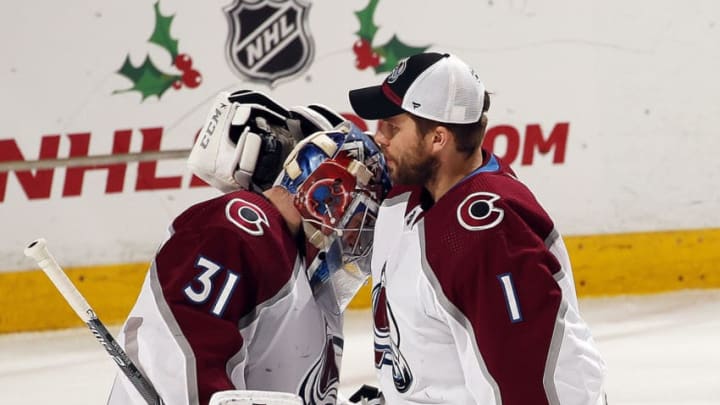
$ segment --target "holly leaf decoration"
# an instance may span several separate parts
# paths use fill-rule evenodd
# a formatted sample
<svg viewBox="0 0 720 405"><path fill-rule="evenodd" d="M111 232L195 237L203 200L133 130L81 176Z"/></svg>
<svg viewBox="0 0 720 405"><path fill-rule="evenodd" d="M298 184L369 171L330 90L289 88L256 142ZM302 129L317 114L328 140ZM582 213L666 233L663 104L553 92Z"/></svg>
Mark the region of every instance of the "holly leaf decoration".
<svg viewBox="0 0 720 405"><path fill-rule="evenodd" d="M429 46L414 47L406 44L399 39L397 35L393 35L391 39L383 45L376 47L372 47L372 53L361 45L355 50L357 57L358 68L363 69L368 66L373 66L376 74L391 71L401 59L427 50ZM371 45L379 28L374 21L374 16L379 0L370 0L365 9L354 12L360 23L360 29L355 33L359 38Z"/></svg>
<svg viewBox="0 0 720 405"><path fill-rule="evenodd" d="M374 37L379 27L374 24L374 14L379 0L370 0L367 6L363 9L354 13L360 22L360 29L356 34L362 39L366 39L368 43L372 43Z"/></svg>
<svg viewBox="0 0 720 405"><path fill-rule="evenodd" d="M422 53L430 47L428 46L416 47L410 46L401 41L395 34L386 44L372 49L382 57L382 63L374 67L376 73L388 72L392 70L398 62L402 59L418 53Z"/></svg>
<svg viewBox="0 0 720 405"><path fill-rule="evenodd" d="M174 15L168 16L164 16L160 13L159 6L159 1L154 4L155 16L155 29L149 40L149 42L157 44L167 50L171 55L173 61L178 54L178 40L171 37L170 28Z"/></svg>
<svg viewBox="0 0 720 405"><path fill-rule="evenodd" d="M142 64L138 66L133 65L128 54L118 73L126 77L132 81L133 86L128 89L115 91L114 93L120 93L132 91L139 91L142 95L142 101L151 96L155 95L160 97L181 77L177 75L171 75L161 72L154 64L148 55Z"/></svg>

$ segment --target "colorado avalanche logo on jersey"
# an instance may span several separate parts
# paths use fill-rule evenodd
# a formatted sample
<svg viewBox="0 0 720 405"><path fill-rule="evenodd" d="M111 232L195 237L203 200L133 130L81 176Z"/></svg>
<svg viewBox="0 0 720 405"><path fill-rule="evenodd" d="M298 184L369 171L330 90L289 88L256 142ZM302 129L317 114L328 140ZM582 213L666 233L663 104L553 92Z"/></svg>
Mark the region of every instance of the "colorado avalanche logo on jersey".
<svg viewBox="0 0 720 405"><path fill-rule="evenodd" d="M264 234L263 223L265 227L270 225L266 215L258 206L240 198L236 198L229 201L226 206L226 216L230 222L250 234L256 236L260 236Z"/></svg>
<svg viewBox="0 0 720 405"><path fill-rule="evenodd" d="M471 231L486 230L494 227L500 223L504 217L504 210L495 206L495 202L499 200L500 196L496 194L487 192L475 192L464 199L459 205L457 211L457 217L460 224L465 228Z"/></svg>
<svg viewBox="0 0 720 405"><path fill-rule="evenodd" d="M373 287L372 296L372 303L374 323L374 338L375 366L378 370L387 365L392 367L392 375L395 387L400 393L406 392L412 384L413 380L413 375L406 361L399 348L400 342L400 333L390 306L387 302L385 286L385 268L383 268L380 282Z"/></svg>
<svg viewBox="0 0 720 405"><path fill-rule="evenodd" d="M306 405L334 405L337 400L337 392L339 380L339 371L338 362L342 355L343 345L343 339L328 332L324 349L315 363L304 378L299 390L299 394L304 400Z"/></svg>

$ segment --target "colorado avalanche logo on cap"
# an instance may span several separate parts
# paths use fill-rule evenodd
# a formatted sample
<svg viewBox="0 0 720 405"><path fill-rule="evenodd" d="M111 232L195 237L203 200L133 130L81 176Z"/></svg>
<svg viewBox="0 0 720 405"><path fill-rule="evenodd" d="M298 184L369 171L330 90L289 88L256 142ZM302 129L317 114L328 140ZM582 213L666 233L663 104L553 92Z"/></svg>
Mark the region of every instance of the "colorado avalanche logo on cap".
<svg viewBox="0 0 720 405"><path fill-rule="evenodd" d="M502 220L504 216L504 210L495 206L495 202L500 199L499 195L487 192L478 192L470 195L463 200L459 205L457 211L457 217L460 224L465 228L471 231L484 230L489 229L499 224Z"/></svg>
<svg viewBox="0 0 720 405"><path fill-rule="evenodd" d="M263 224L269 227L269 222L267 217L263 211L256 205L239 198L236 198L229 201L226 206L226 216L229 221L248 233L255 236L260 236L264 234Z"/></svg>
<svg viewBox="0 0 720 405"><path fill-rule="evenodd" d="M392 71L388 77L386 82L391 84L395 82L399 77L399 76L403 74L406 68L407 60L409 58L403 58L398 64Z"/></svg>
<svg viewBox="0 0 720 405"><path fill-rule="evenodd" d="M307 68L314 55L314 45L309 30L308 18L309 2L301 0L236 0L232 5L224 9L229 23L229 31L226 47L226 54L231 66L241 77L257 81L265 82L271 85L283 78L290 78L299 74Z"/></svg>

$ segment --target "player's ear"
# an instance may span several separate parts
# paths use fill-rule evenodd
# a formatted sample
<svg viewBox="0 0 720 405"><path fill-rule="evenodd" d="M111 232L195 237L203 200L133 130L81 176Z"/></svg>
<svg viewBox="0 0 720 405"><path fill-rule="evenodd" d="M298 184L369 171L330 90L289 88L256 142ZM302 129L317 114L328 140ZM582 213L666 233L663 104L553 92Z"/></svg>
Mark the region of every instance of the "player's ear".
<svg viewBox="0 0 720 405"><path fill-rule="evenodd" d="M449 141L452 135L447 127L441 125L437 125L431 132L430 136L432 145L432 151L439 151L447 147Z"/></svg>

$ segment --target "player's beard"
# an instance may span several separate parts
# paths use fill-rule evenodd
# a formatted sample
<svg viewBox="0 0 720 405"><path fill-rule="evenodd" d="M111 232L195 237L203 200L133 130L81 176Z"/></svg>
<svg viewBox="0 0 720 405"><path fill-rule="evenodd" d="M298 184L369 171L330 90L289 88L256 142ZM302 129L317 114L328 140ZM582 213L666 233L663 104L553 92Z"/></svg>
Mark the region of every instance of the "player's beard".
<svg viewBox="0 0 720 405"><path fill-rule="evenodd" d="M423 151L421 140L419 140L415 147L409 150L401 158L394 161L395 167L390 167L390 174L393 184L410 185L426 185L433 177L439 164L436 157Z"/></svg>

